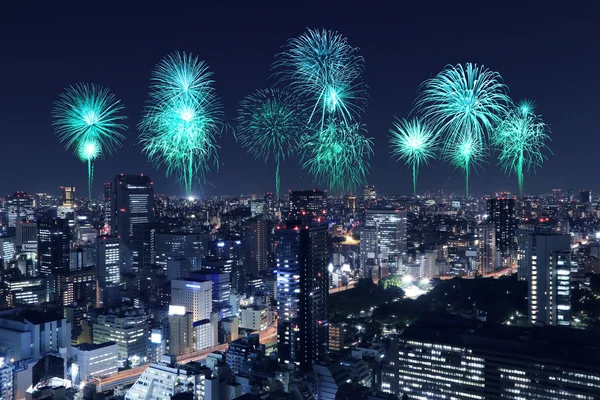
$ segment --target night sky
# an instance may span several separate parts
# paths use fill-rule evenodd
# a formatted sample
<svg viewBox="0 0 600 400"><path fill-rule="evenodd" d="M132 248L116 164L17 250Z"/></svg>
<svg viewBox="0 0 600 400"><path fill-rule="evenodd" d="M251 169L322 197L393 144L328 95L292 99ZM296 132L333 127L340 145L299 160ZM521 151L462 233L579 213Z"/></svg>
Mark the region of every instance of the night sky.
<svg viewBox="0 0 600 400"><path fill-rule="evenodd" d="M471 62L484 64L502 75L513 99L530 98L536 102L537 110L552 129L551 147L554 153L537 175L525 178L526 193L546 192L555 187L566 189L600 189L594 176L599 162L600 132L598 127L600 82L600 8L595 1L522 1L518 2L492 1L413 1L279 2L270 4L260 1L171 1L71 2L65 1L5 1L0 7L0 122L2 170L0 197L18 190L57 193L60 185L77 185L79 195L86 195L86 167L54 137L50 116L53 103L64 88L81 80L108 86L127 107L128 139L116 154L96 163L95 193L100 195L103 182L111 180L116 173L144 173L152 176L158 193L182 193L181 189L146 160L137 141L137 123L146 98L151 68L165 55L174 51L190 51L207 62L214 73L216 89L223 102L227 122L233 122L239 101L253 90L270 86L270 64L287 39L303 33L307 27L334 29L347 36L351 45L359 47L367 68L363 79L368 86L369 100L364 121L375 142L375 155L367 182L388 194L412 193L411 173L407 167L390 159L388 147L389 131L394 116L405 117L409 115L418 85L448 64ZM262 193L274 189L274 165L251 158L230 133L220 138L220 169L209 174L205 195ZM465 191L462 173L436 161L420 171L419 190ZM516 177L504 178L493 154L484 170L472 176L471 191L480 193L498 190L517 191ZM315 187L294 158L282 165L282 191Z"/></svg>

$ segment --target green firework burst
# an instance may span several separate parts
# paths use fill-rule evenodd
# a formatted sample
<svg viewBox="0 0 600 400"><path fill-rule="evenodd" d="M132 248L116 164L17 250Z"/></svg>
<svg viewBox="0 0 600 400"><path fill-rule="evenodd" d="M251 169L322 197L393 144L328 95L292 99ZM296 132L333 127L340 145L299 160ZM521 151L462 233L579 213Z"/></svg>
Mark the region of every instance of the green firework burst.
<svg viewBox="0 0 600 400"><path fill-rule="evenodd" d="M288 92L275 89L258 90L248 96L241 102L237 117L238 127L238 138L243 146L257 159L263 159L266 164L271 156L276 164L276 171L275 175L277 204L279 204L280 184L280 163L297 152L305 121L302 111L304 106L298 97Z"/></svg>
<svg viewBox="0 0 600 400"><path fill-rule="evenodd" d="M457 141L449 145L443 155L445 160L458 169L462 169L465 174L466 194L469 195L469 178L470 172L480 166L484 159L486 153L484 145L481 138L467 133L459 137Z"/></svg>
<svg viewBox="0 0 600 400"><path fill-rule="evenodd" d="M345 193L354 190L365 181L365 177L370 167L369 160L373 152L371 138L367 138L363 135L364 127L357 123L348 124L330 119L323 130L317 130L315 134L305 135L301 144L303 151L303 159L302 166L309 171L318 184L326 186L334 193Z"/></svg>
<svg viewBox="0 0 600 400"><path fill-rule="evenodd" d="M90 200L92 196L93 170L93 162L104 154L112 154L120 145L125 136L122 132L127 128L122 122L127 118L121 114L124 108L120 101L106 88L94 84L80 83L66 89L60 96L54 107L52 114L55 133L60 141L65 143L67 148L72 148L80 160L88 164L88 193Z"/></svg>
<svg viewBox="0 0 600 400"><path fill-rule="evenodd" d="M159 167L165 164L167 176L174 174L189 196L195 181L204 182L206 173L210 170L210 162L217 163L217 149L216 140L222 129L222 109L213 86L212 74L205 62L187 53L174 53L161 60L152 73L149 97L149 104L144 111L139 125L140 140L149 159Z"/></svg>
<svg viewBox="0 0 600 400"><path fill-rule="evenodd" d="M509 174L513 173L517 176L519 191L523 193L524 172L541 166L546 158L543 151L549 149L545 142L550 139L548 126L543 122L540 116L535 114L533 102L523 101L516 107L507 112L504 118L499 125L493 138L493 146L499 150L499 164L505 172Z"/></svg>
<svg viewBox="0 0 600 400"><path fill-rule="evenodd" d="M435 151L437 143L436 136L427 124L422 122L418 119L414 119L409 121L403 119L395 121L390 132L392 136L390 140L391 154L398 160L403 160L412 168L414 196L416 194L417 180L419 167L423 164L428 164L430 159L435 158Z"/></svg>

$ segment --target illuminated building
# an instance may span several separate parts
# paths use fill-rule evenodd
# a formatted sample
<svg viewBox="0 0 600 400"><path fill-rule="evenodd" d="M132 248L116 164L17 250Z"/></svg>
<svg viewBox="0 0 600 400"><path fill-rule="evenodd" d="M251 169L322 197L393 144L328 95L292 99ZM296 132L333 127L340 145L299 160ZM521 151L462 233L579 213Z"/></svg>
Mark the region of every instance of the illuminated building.
<svg viewBox="0 0 600 400"><path fill-rule="evenodd" d="M325 223L309 226L299 226L290 221L286 226L277 227L276 240L278 320L278 358L281 363L293 363L305 370L309 370L316 359L326 354L328 330L328 313L327 302L329 281L327 268L328 264L327 227Z"/></svg>
<svg viewBox="0 0 600 400"><path fill-rule="evenodd" d="M406 394L410 399L539 399L556 400L579 399L596 399L600 393L600 370L597 360L600 355L597 334L581 330L547 327L543 328L488 325L456 317L430 316L422 319L405 329L399 340L398 374L400 395Z"/></svg>
<svg viewBox="0 0 600 400"><path fill-rule="evenodd" d="M212 281L182 280L171 280L171 304L174 306L183 306L186 312L192 313L192 322L209 319L213 308L212 301L213 296Z"/></svg>
<svg viewBox="0 0 600 400"><path fill-rule="evenodd" d="M9 292L8 294L7 303L9 307L14 307L18 305L32 305L36 306L42 304L46 299L46 292L44 279L39 278L35 278L25 278L14 280L5 279L4 283Z"/></svg>
<svg viewBox="0 0 600 400"><path fill-rule="evenodd" d="M44 218L37 221L38 239L38 270L40 274L45 275L69 270L70 236L70 228L67 220L56 218Z"/></svg>
<svg viewBox="0 0 600 400"><path fill-rule="evenodd" d="M36 222L21 222L16 225L15 247L17 252L33 253L37 253L37 238L38 234Z"/></svg>
<svg viewBox="0 0 600 400"><path fill-rule="evenodd" d="M102 314L98 315L97 319L93 326L93 344L100 344L112 341L117 343L119 360L126 360L139 361L145 357L147 352L149 324L148 323L148 314L142 309L124 307L121 309L112 309Z"/></svg>
<svg viewBox="0 0 600 400"><path fill-rule="evenodd" d="M381 268L386 268L389 266L397 267L405 254L407 249L407 221L406 210L377 208L371 208L366 210L366 221L361 234L360 249L361 264L367 275L373 272L377 272L377 276L381 279Z"/></svg>
<svg viewBox="0 0 600 400"><path fill-rule="evenodd" d="M329 352L338 352L342 351L345 347L345 335L344 335L346 324L342 323L338 323L329 325L328 340L328 348Z"/></svg>
<svg viewBox="0 0 600 400"><path fill-rule="evenodd" d="M255 306L251 307L245 307L241 308L240 316L241 320L239 326L244 329L248 329L254 331L264 332L268 327L271 323L270 318L270 314L269 309L265 306Z"/></svg>
<svg viewBox="0 0 600 400"><path fill-rule="evenodd" d="M62 206L71 208L75 207L75 187L69 187L61 186L60 188L62 192Z"/></svg>
<svg viewBox="0 0 600 400"><path fill-rule="evenodd" d="M72 366L72 371L76 371L76 374L72 373L72 379L73 383L86 381L94 377L103 377L112 375L118 371L118 345L114 342L105 342L107 343L95 344L84 343L77 345L71 347L71 354L73 362L76 366Z"/></svg>
<svg viewBox="0 0 600 400"><path fill-rule="evenodd" d="M4 357L0 357L0 399L5 400L10 400L14 399L14 369L11 365L7 365Z"/></svg>
<svg viewBox="0 0 600 400"><path fill-rule="evenodd" d="M102 235L96 239L96 250L99 285L103 288L107 286L116 286L120 285L120 270L121 262L120 258L121 254L120 247L120 240L118 237Z"/></svg>
<svg viewBox="0 0 600 400"><path fill-rule="evenodd" d="M314 219L321 217L326 213L326 197L324 191L312 190L305 190L301 191L291 191L289 197L289 208L290 212L289 219L302 219L307 217Z"/></svg>
<svg viewBox="0 0 600 400"><path fill-rule="evenodd" d="M110 209L112 213L110 220L111 224L111 233L120 236L123 240L125 245L129 246L133 235L133 226L137 224L142 224L154 222L153 198L154 194L153 186L150 177L143 175L117 175L113 183L110 201L111 205Z"/></svg>
<svg viewBox="0 0 600 400"><path fill-rule="evenodd" d="M532 325L570 325L570 285L571 281L570 240L569 235L534 233L529 236L525 256L528 261L528 308L529 320Z"/></svg>
<svg viewBox="0 0 600 400"><path fill-rule="evenodd" d="M365 186L364 191L364 200L367 205L367 206L371 206L375 204L377 201L377 194L375 188L376 187L372 185L370 186Z"/></svg>
<svg viewBox="0 0 600 400"><path fill-rule="evenodd" d="M111 233L111 228L113 225L112 220L114 216L114 211L112 208L113 204L112 203L113 190L111 181L104 184L104 233L107 234Z"/></svg>
<svg viewBox="0 0 600 400"><path fill-rule="evenodd" d="M496 242L495 237L496 232L494 224L489 221L484 221L477 226L477 270L480 275L486 275L492 273L497 266L496 262L497 258Z"/></svg>
<svg viewBox="0 0 600 400"><path fill-rule="evenodd" d="M260 215L259 217L253 218L246 222L243 228L244 236L244 240L243 241L245 250L246 274L257 274L267 269L268 263L268 226L268 220Z"/></svg>
<svg viewBox="0 0 600 400"><path fill-rule="evenodd" d="M513 257L517 249L517 243L516 239L518 222L516 214L516 201L514 198L502 197L487 199L486 203L488 219L494 226L496 231L495 236L497 250L501 252L504 257Z"/></svg>
<svg viewBox="0 0 600 400"><path fill-rule="evenodd" d="M199 281L212 281L212 312L218 313L218 320L220 321L225 318L232 316L232 309L230 303L230 297L232 293L231 277L231 273L224 273L214 272L207 270L203 270L201 271L195 271L190 274L190 278Z"/></svg>
<svg viewBox="0 0 600 400"><path fill-rule="evenodd" d="M201 269L201 261L206 256L208 244L208 234L184 233L162 232L156 232L154 239L156 264L162 267L167 273L169 279L176 279L187 278L190 271Z"/></svg>
<svg viewBox="0 0 600 400"><path fill-rule="evenodd" d="M244 257L244 248L240 240L227 240L225 241L211 241L208 245L208 256L202 261L202 269L220 273L230 273L232 289L235 293L239 293L241 287L245 276Z"/></svg>
<svg viewBox="0 0 600 400"><path fill-rule="evenodd" d="M0 237L0 265L2 269L6 269L8 262L12 261L15 257L16 253L15 242L15 237L11 236Z"/></svg>
<svg viewBox="0 0 600 400"><path fill-rule="evenodd" d="M176 306L175 307L171 306L169 310L168 320L169 328L169 354L179 356L190 353L194 350L193 337L193 327L192 314Z"/></svg>
<svg viewBox="0 0 600 400"><path fill-rule="evenodd" d="M8 195L5 201L5 206L7 210L8 222L8 227L12 228L16 227L17 223L21 221L31 222L35 220L34 209L35 211L35 201L33 197L25 192L16 192L12 195Z"/></svg>

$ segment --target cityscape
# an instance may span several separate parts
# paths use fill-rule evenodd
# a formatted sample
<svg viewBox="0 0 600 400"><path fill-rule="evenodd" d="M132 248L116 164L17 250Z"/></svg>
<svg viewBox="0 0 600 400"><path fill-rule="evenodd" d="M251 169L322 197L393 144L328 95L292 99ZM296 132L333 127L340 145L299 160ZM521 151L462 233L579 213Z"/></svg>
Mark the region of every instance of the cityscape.
<svg viewBox="0 0 600 400"><path fill-rule="evenodd" d="M288 4L192 5L166 9L163 4L123 4L120 14L107 6L30 4L7 6L6 46L6 84L0 92L0 129L5 135L4 172L0 185L0 400L255 400L599 399L600 391L600 197L590 176L596 138L580 128L594 121L583 106L566 105L572 86L559 78L551 96L543 79L560 71L565 53L584 70L599 65L597 54L583 62L594 37L588 31L599 8L540 3L471 6L466 2L453 5L387 4L380 7L351 1L347 4L315 3L302 10ZM391 38L424 25L436 25L404 48L405 59L389 54L404 94L393 100L389 65L381 61ZM20 93L35 57L39 53L37 80L44 80L35 99ZM489 29L487 39L470 35L444 49L432 38ZM587 87L581 102L597 83L574 71L572 79ZM496 29L502 20L514 23L515 33ZM563 21L564 36L556 40L555 21ZM532 73L540 56L549 69ZM399 12L412 21L389 24ZM246 72L237 79L229 75L236 69ZM417 55L414 65L400 65Z"/></svg>

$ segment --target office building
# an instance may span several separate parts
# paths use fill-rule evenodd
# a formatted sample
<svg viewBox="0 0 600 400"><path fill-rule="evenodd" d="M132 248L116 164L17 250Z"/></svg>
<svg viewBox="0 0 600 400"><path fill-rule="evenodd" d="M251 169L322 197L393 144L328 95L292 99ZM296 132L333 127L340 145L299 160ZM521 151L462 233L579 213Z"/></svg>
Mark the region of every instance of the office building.
<svg viewBox="0 0 600 400"><path fill-rule="evenodd" d="M153 196L154 198L153 184L149 176L141 175L116 175L112 188L111 203L111 233L120 236L128 246L134 233L133 228L136 224L154 223Z"/></svg>
<svg viewBox="0 0 600 400"><path fill-rule="evenodd" d="M590 190L581 190L580 193L580 203L585 204L590 204L592 201L592 191Z"/></svg>
<svg viewBox="0 0 600 400"><path fill-rule="evenodd" d="M207 256L208 252L208 233L185 233L163 232L157 232L154 237L155 245L155 263L163 268L167 273L170 279L183 279L187 278L190 271L201 269L201 263L203 258ZM175 261L179 263L172 264L177 267L178 271L173 271L172 268L168 268L170 262Z"/></svg>
<svg viewBox="0 0 600 400"><path fill-rule="evenodd" d="M16 192L12 195L8 195L5 201L5 205L7 212L8 228L15 228L18 222L24 221L31 222L35 220L34 210L35 212L35 201L33 197L25 192Z"/></svg>
<svg viewBox="0 0 600 400"><path fill-rule="evenodd" d="M22 221L16 225L15 236L15 246L17 252L29 253L33 253L37 254L37 243L38 239L37 222L24 222Z"/></svg>
<svg viewBox="0 0 600 400"><path fill-rule="evenodd" d="M326 197L324 191L312 190L304 190L302 191L291 191L289 197L289 205L290 213L289 218L290 220L311 219L323 218L326 214L327 207L326 204Z"/></svg>
<svg viewBox="0 0 600 400"><path fill-rule="evenodd" d="M240 313L240 327L244 329L248 329L252 331L264 332L271 324L270 316L270 312L267 306L254 306L252 307L245 307L241 308Z"/></svg>
<svg viewBox="0 0 600 400"><path fill-rule="evenodd" d="M92 378L98 378L112 375L118 371L118 345L114 342L106 342L99 344L93 344L85 343L76 345L71 347L71 355L73 362L77 367L72 367L72 371L77 371L77 373L72 373L74 383L87 381Z"/></svg>
<svg viewBox="0 0 600 400"><path fill-rule="evenodd" d="M0 266L3 269L7 269L8 263L13 260L14 260L16 255L15 238L14 236L0 236Z"/></svg>
<svg viewBox="0 0 600 400"><path fill-rule="evenodd" d="M421 260L423 267L423 272L424 278L428 279L432 279L439 275L439 269L437 265L437 254L438 254L436 249L430 249L426 250Z"/></svg>
<svg viewBox="0 0 600 400"><path fill-rule="evenodd" d="M213 308L212 281L182 280L171 280L171 305L176 306L183 306L186 312L192 313L192 318L193 322L209 319Z"/></svg>
<svg viewBox="0 0 600 400"><path fill-rule="evenodd" d="M495 227L493 223L489 221L484 221L477 226L477 271L479 275L485 276L493 272L497 266L497 255L495 235L496 233Z"/></svg>
<svg viewBox="0 0 600 400"><path fill-rule="evenodd" d="M90 306L96 306L97 271L95 267L72 271L67 271L56 274L52 274L48 279L48 285L56 288L54 296L57 303L64 306L68 306L74 303L84 304Z"/></svg>
<svg viewBox="0 0 600 400"><path fill-rule="evenodd" d="M123 241L125 247L129 250L129 254L131 258L131 267L133 271L137 271L146 270L153 267L156 262L156 235L162 232L166 229L165 225L158 223L139 223L132 226L132 236L129 238L128 245Z"/></svg>
<svg viewBox="0 0 600 400"><path fill-rule="evenodd" d="M494 225L496 233L495 232L496 247L504 257L515 257L517 248L517 228L518 222L516 213L517 209L515 198L511 198L505 196L488 199L486 203L488 221Z"/></svg>
<svg viewBox="0 0 600 400"><path fill-rule="evenodd" d="M399 355L397 365L400 393L393 393L401 398L404 394L410 399L541 399L556 400L579 399L595 399L600 397L600 369L597 360L600 355L598 337L591 332L561 328L548 328L482 325L476 321L459 318L458 317L437 317L423 318L405 329L399 340Z"/></svg>
<svg viewBox="0 0 600 400"><path fill-rule="evenodd" d="M335 324L330 324L329 329L328 348L329 352L338 352L342 351L345 347L345 336L346 324L342 323L337 323Z"/></svg>
<svg viewBox="0 0 600 400"><path fill-rule="evenodd" d="M62 201L61 205L65 207L74 208L75 206L75 187L61 186L60 189L61 189L62 197Z"/></svg>
<svg viewBox="0 0 600 400"><path fill-rule="evenodd" d="M225 359L234 374L244 374L248 375L250 371L251 361L251 354L259 351L260 342L258 334L251 334L230 342L225 354Z"/></svg>
<svg viewBox="0 0 600 400"><path fill-rule="evenodd" d="M7 364L5 357L1 356L0 359L0 399L5 400L10 400L14 399L14 393L15 395L14 386L14 370L13 366Z"/></svg>
<svg viewBox="0 0 600 400"><path fill-rule="evenodd" d="M528 236L528 244L525 256L528 261L528 302L529 320L532 325L570 325L570 275L571 271L570 244L570 239L569 235L535 233Z"/></svg>
<svg viewBox="0 0 600 400"><path fill-rule="evenodd" d="M104 194L103 198L104 202L104 221L103 234L111 234L111 228L113 225L112 220L114 217L114 211L112 207L113 186L111 182L104 183Z"/></svg>
<svg viewBox="0 0 600 400"><path fill-rule="evenodd" d="M193 332L193 327L192 314L189 312L185 312L185 309L180 306L170 306L168 318L169 332L169 354L177 356L180 356L194 351L194 345L193 341L194 337Z"/></svg>
<svg viewBox="0 0 600 400"><path fill-rule="evenodd" d="M256 275L266 270L268 266L269 239L269 222L265 217L259 216L247 221L244 227L244 236L243 241L245 249L245 253L246 273Z"/></svg>
<svg viewBox="0 0 600 400"><path fill-rule="evenodd" d="M98 272L98 283L103 288L109 286L119 286L121 281L120 277L121 257L121 242L119 238L115 236L110 236L102 235L97 238L96 243L96 255L97 259L96 264Z"/></svg>
<svg viewBox="0 0 600 400"><path fill-rule="evenodd" d="M374 274L381 279L381 268L397 267L406 253L407 247L407 223L406 210L377 208L371 208L366 210L366 219L361 236L360 249L361 264L367 276Z"/></svg>
<svg viewBox="0 0 600 400"><path fill-rule="evenodd" d="M118 357L120 361L129 360L135 364L143 360L146 356L148 341L149 324L148 323L149 315L142 309L124 307L120 309L111 309L102 314L98 315L96 321L93 326L93 344L99 344L110 342L116 342L118 346Z"/></svg>
<svg viewBox="0 0 600 400"><path fill-rule="evenodd" d="M69 347L71 339L71 325L63 316L49 312L15 308L0 312L0 350L7 359L12 359L16 362L29 359L37 360L45 354L58 352L60 348Z"/></svg>
<svg viewBox="0 0 600 400"><path fill-rule="evenodd" d="M45 275L69 270L70 239L71 233L68 220L56 218L44 218L37 221L38 239L37 245L38 251L38 270L40 274Z"/></svg>
<svg viewBox="0 0 600 400"><path fill-rule="evenodd" d="M7 294L6 305L9 307L14 307L21 305L38 306L46 301L46 295L45 280L41 278L31 277L26 278L16 279L5 279L4 284L8 292Z"/></svg>
<svg viewBox="0 0 600 400"><path fill-rule="evenodd" d="M218 345L218 331L219 325L218 318L216 313L212 313L210 319L201 320L193 322L194 344L194 351L199 351Z"/></svg>
<svg viewBox="0 0 600 400"><path fill-rule="evenodd" d="M377 195L376 191L375 186L371 185L367 185L366 187L365 185L363 196L364 196L364 200L367 205L367 206L371 206L376 203L377 199Z"/></svg>
<svg viewBox="0 0 600 400"><path fill-rule="evenodd" d="M192 272L189 277L194 280L203 282L206 281L212 281L212 311L218 314L219 321L225 318L232 316L232 309L230 303L230 298L232 293L231 274L214 272L206 270Z"/></svg>
<svg viewBox="0 0 600 400"><path fill-rule="evenodd" d="M220 273L227 273L231 275L231 279L232 289L235 293L239 293L240 288L243 284L243 280L245 276L244 259L244 248L241 241L237 240L229 240L225 241L215 241L209 242L208 249L208 256L202 263L202 269Z"/></svg>
<svg viewBox="0 0 600 400"><path fill-rule="evenodd" d="M309 226L299 226L289 221L286 226L280 226L276 231L277 248L276 252L277 272L278 327L278 358L281 363L293 363L303 370L309 370L315 360L326 353L327 347L328 321L327 301L329 284L328 271L327 225L325 223Z"/></svg>

